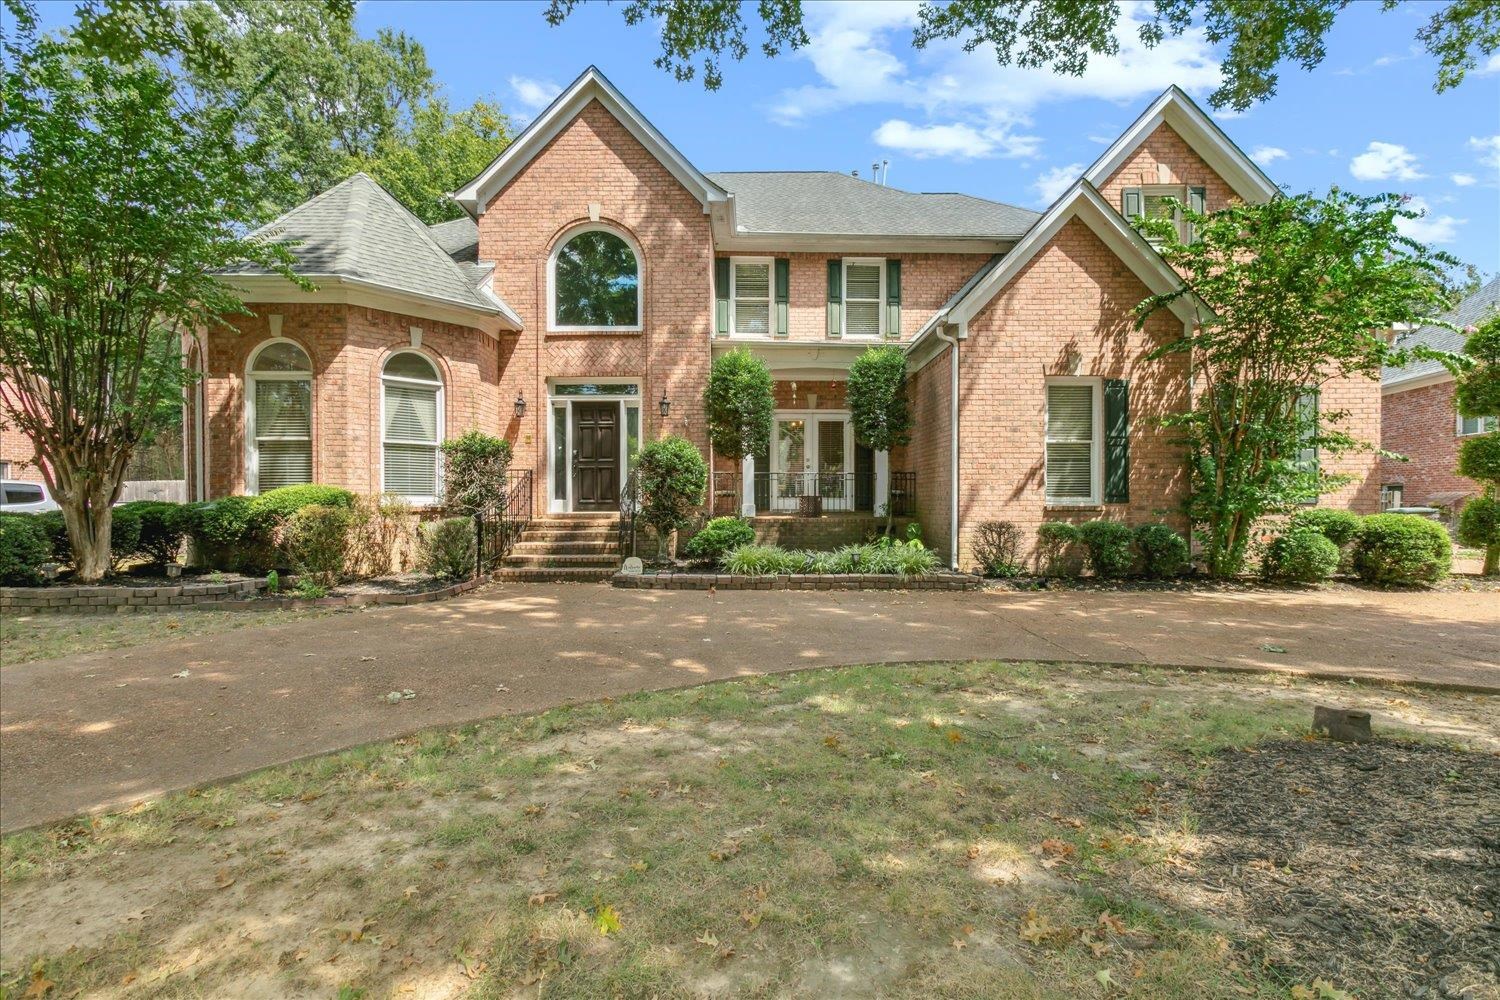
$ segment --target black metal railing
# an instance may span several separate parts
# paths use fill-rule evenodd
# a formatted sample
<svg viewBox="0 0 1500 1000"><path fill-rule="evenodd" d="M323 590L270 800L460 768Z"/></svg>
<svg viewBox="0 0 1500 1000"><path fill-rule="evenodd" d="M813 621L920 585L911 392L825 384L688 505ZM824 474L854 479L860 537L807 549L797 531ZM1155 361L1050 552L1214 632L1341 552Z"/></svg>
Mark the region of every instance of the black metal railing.
<svg viewBox="0 0 1500 1000"><path fill-rule="evenodd" d="M815 510L824 513L885 513L884 509L876 510L874 472L848 473L789 473L755 472L754 477L754 498L756 513L809 513ZM738 472L714 472L710 494L712 516L739 515L742 505L742 475ZM890 502L894 516L914 516L916 507L916 474L912 472L892 472L890 476Z"/></svg>
<svg viewBox="0 0 1500 1000"><path fill-rule="evenodd" d="M619 518L617 532L618 551L622 560L635 555L636 531L636 523L639 512L640 500L636 470L632 470L628 473L619 495Z"/></svg>
<svg viewBox="0 0 1500 1000"><path fill-rule="evenodd" d="M532 517L534 479L533 470L507 470L503 492L493 504L473 514L476 537L476 575L483 575L494 570L510 551Z"/></svg>

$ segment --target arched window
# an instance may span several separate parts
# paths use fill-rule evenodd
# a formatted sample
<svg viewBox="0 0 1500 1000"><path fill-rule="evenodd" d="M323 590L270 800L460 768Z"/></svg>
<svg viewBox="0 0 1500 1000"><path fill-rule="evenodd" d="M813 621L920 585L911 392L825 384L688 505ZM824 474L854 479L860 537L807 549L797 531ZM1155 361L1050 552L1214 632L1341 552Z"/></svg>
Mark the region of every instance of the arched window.
<svg viewBox="0 0 1500 1000"><path fill-rule="evenodd" d="M390 356L382 371L383 457L383 490L418 503L436 502L439 491L439 448L442 438L442 381L429 358L413 351L404 351Z"/></svg>
<svg viewBox="0 0 1500 1000"><path fill-rule="evenodd" d="M306 351L289 340L274 340L262 345L251 358L248 371L247 422L249 429L247 455L247 483L251 492L260 493L282 486L304 484L312 482L312 366Z"/></svg>
<svg viewBox="0 0 1500 1000"><path fill-rule="evenodd" d="M577 231L558 247L553 256L551 266L552 308L552 327L556 329L640 328L640 262L630 244L616 232L599 226Z"/></svg>

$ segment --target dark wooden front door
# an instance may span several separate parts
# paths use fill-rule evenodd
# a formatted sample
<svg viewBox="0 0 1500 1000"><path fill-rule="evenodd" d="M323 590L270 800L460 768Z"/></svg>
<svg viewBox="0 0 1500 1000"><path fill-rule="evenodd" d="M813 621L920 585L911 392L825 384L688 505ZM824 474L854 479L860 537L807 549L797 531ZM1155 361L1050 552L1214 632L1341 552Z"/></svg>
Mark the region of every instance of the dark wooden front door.
<svg viewBox="0 0 1500 1000"><path fill-rule="evenodd" d="M574 510L614 510L618 504L619 453L618 403L588 403L574 402L573 407L573 442Z"/></svg>

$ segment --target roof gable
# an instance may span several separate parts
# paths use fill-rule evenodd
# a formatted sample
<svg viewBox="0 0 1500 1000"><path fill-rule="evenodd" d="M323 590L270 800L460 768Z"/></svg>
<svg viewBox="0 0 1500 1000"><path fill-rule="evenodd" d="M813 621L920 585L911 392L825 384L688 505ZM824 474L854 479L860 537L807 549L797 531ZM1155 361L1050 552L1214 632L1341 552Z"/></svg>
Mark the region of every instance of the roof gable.
<svg viewBox="0 0 1500 1000"><path fill-rule="evenodd" d="M534 158L592 101L597 100L614 117L689 191L696 196L707 212L712 203L726 201L726 193L687 160L594 66L590 66L536 118L476 177L453 193L453 198L473 216L477 216L491 199Z"/></svg>
<svg viewBox="0 0 1500 1000"><path fill-rule="evenodd" d="M1277 186L1184 91L1174 85L1165 90L1122 135L1116 139L1085 173L1083 179L1100 188L1116 173L1134 151L1163 124L1170 126L1237 195L1249 202L1267 201L1278 193Z"/></svg>
<svg viewBox="0 0 1500 1000"><path fill-rule="evenodd" d="M1464 328L1478 325L1500 309L1500 277L1496 277L1461 301L1454 309L1440 317L1453 327L1430 325L1397 336L1394 347L1407 349L1419 346L1456 354L1463 354L1467 335ZM1440 361L1433 359L1417 359L1400 368L1386 367L1382 372L1382 382L1386 387L1397 386L1418 380L1443 380L1454 377Z"/></svg>

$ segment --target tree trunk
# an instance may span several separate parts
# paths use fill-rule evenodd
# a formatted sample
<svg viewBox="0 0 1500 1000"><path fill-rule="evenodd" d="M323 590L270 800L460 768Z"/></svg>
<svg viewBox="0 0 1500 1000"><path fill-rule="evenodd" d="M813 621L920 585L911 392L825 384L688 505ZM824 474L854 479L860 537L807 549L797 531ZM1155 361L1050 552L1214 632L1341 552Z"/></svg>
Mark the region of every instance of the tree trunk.
<svg viewBox="0 0 1500 1000"><path fill-rule="evenodd" d="M1485 547L1482 576L1494 576L1500 573L1500 543L1493 543Z"/></svg>
<svg viewBox="0 0 1500 1000"><path fill-rule="evenodd" d="M111 544L112 508L105 498L93 496L81 503L77 497L60 498L59 501L73 554L76 580L83 583L96 583L109 571L112 561Z"/></svg>

